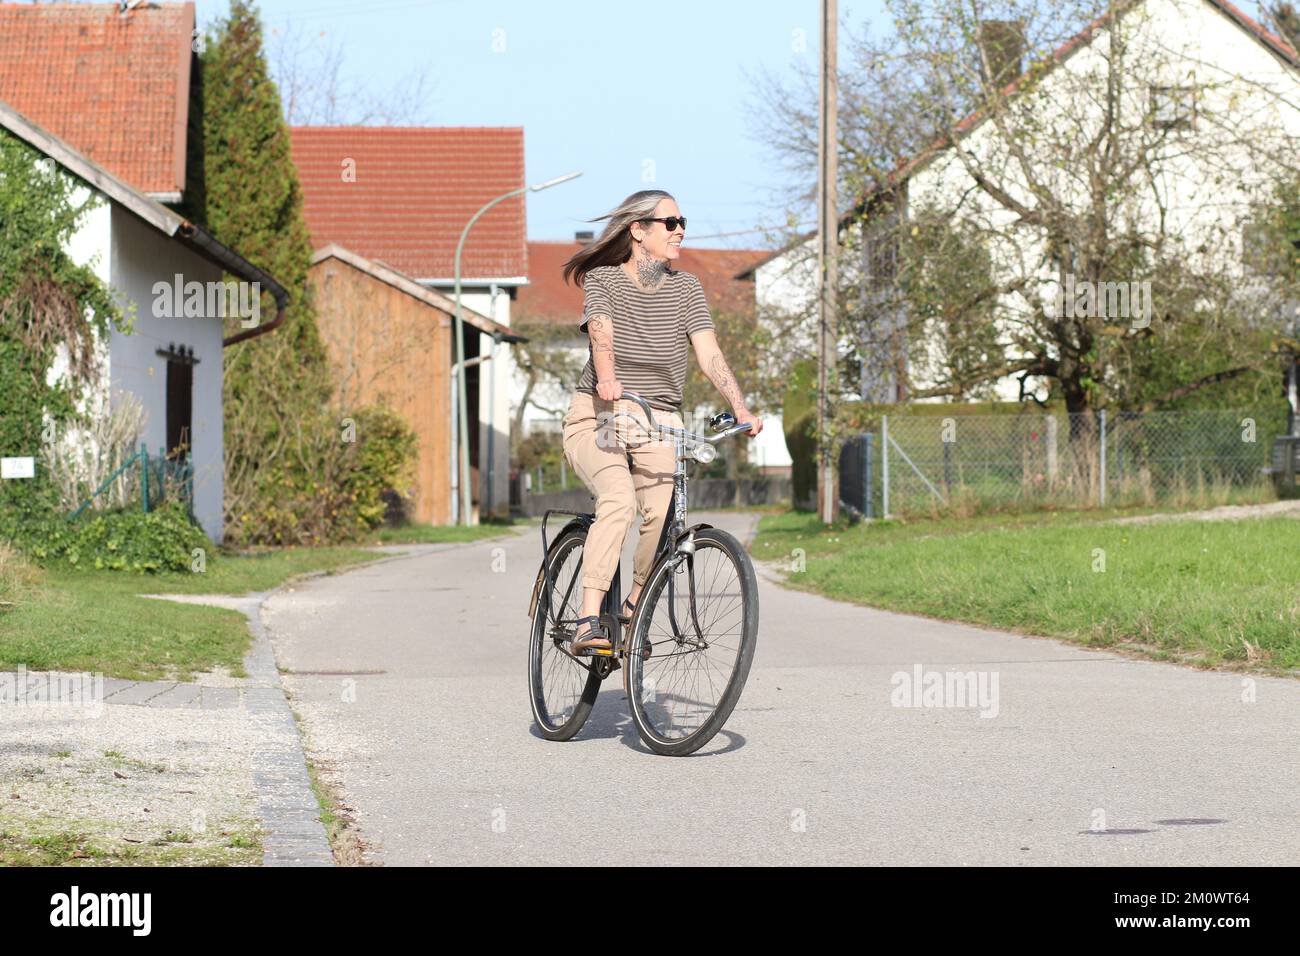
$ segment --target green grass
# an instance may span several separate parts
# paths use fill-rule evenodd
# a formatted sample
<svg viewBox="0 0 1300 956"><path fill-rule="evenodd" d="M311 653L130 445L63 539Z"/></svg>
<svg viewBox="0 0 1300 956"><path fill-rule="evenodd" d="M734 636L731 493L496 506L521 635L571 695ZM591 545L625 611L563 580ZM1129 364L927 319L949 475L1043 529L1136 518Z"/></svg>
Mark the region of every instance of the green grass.
<svg viewBox="0 0 1300 956"><path fill-rule="evenodd" d="M54 568L41 573L39 583L18 596L16 606L0 613L0 669L12 669L21 664L32 670L93 671L106 676L140 680L165 679L188 680L195 674L221 667L243 677L242 662L251 640L244 616L236 611L143 598L140 593L241 594L268 590L301 573L331 571L378 559L381 555L353 548L281 549L256 556L217 555L209 559L205 572L144 575L122 572Z"/></svg>
<svg viewBox="0 0 1300 956"><path fill-rule="evenodd" d="M1300 669L1300 522L1287 518L1211 522L1177 521L1144 525L1107 524L1115 512L1045 513L1016 516L993 515L919 522L881 522L824 529L813 514L764 516L752 551L757 558L790 561L795 548L803 548L806 570L788 575L788 586L858 603L1067 639L1081 643L1207 666L1251 665L1277 673ZM1093 570L1101 555L1104 551L1104 571Z"/></svg>

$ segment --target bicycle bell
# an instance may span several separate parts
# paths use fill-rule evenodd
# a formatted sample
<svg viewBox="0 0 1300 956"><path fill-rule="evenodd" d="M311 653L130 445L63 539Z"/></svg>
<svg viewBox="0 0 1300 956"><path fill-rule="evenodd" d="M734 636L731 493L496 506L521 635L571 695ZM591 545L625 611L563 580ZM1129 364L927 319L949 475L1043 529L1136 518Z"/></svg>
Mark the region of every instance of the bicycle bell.
<svg viewBox="0 0 1300 956"><path fill-rule="evenodd" d="M709 425L710 429L716 433L722 432L736 424L736 417L730 412L724 411L710 418Z"/></svg>

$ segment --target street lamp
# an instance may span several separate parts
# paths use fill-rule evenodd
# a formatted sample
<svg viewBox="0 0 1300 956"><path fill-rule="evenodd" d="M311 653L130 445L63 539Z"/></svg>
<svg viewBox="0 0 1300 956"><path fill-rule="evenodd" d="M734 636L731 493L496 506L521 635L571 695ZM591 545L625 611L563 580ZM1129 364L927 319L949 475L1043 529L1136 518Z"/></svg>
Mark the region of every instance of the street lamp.
<svg viewBox="0 0 1300 956"><path fill-rule="evenodd" d="M582 172L574 172L569 174L537 184L516 189L494 198L478 210L463 229L456 248L454 266L455 329L458 401L458 415L452 426L458 430L459 483L460 519L465 526L470 525L470 503L468 449L468 426L466 376L464 352L464 334L461 299L461 259L464 245L470 230L477 220L498 203L530 191L536 192L579 177Z"/></svg>

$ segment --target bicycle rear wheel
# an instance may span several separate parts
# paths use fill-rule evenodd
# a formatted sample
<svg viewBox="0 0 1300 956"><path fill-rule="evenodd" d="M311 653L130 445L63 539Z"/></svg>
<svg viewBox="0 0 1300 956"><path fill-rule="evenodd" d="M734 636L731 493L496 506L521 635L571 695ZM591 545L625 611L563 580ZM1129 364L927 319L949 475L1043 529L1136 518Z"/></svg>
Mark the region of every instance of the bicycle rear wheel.
<svg viewBox="0 0 1300 956"><path fill-rule="evenodd" d="M561 535L548 556L550 564L550 591L542 584L532 623L529 648L529 675L530 703L536 725L545 739L563 741L576 735L587 719L600 689L601 679L593 666L570 655L567 641L572 637L580 611L582 596L581 570L586 530L575 528Z"/></svg>
<svg viewBox="0 0 1300 956"><path fill-rule="evenodd" d="M708 527L696 532L693 556L668 555L655 566L637 606L630 645L624 658L630 710L642 739L650 749L662 755L684 756L704 746L725 724L741 696L756 647L759 614L756 578L748 555L732 534ZM652 655L644 661L641 653L648 643Z"/></svg>

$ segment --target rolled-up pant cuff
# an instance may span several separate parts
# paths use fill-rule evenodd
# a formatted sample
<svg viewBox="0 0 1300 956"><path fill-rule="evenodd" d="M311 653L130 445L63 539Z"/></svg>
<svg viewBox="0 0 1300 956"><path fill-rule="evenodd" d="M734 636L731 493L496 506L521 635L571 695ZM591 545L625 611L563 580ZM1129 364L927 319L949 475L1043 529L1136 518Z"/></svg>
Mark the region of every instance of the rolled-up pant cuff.
<svg viewBox="0 0 1300 956"><path fill-rule="evenodd" d="M592 588L608 592L612 579L608 578L603 579L584 575L582 581L584 588Z"/></svg>

